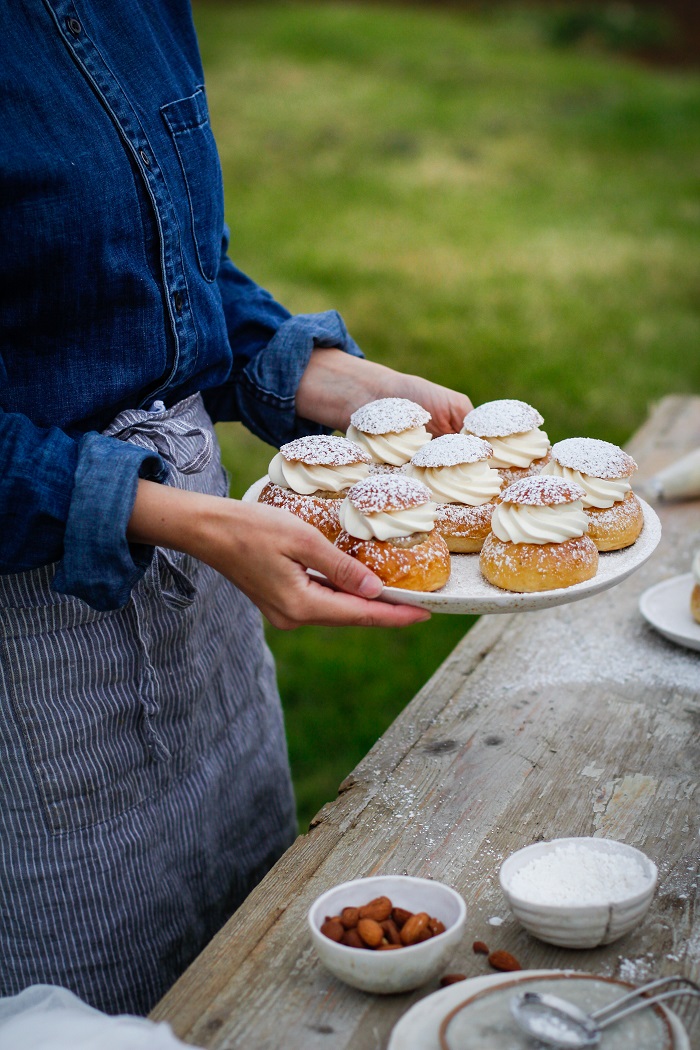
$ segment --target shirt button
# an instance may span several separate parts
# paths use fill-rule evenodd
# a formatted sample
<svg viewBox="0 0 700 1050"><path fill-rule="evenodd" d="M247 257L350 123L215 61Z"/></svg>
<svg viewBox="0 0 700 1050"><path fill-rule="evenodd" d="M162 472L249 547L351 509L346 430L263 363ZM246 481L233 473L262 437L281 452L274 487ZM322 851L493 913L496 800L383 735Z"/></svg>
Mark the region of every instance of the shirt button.
<svg viewBox="0 0 700 1050"><path fill-rule="evenodd" d="M151 164L151 160L149 154L145 150L141 149L139 152L140 157L142 161L146 167L150 168Z"/></svg>
<svg viewBox="0 0 700 1050"><path fill-rule="evenodd" d="M173 296L173 300L176 311L179 315L182 311L183 303L183 298L180 292L176 291Z"/></svg>
<svg viewBox="0 0 700 1050"><path fill-rule="evenodd" d="M82 27L80 22L77 18L73 17L69 17L66 21L67 28L70 33L75 37L79 36L82 31Z"/></svg>

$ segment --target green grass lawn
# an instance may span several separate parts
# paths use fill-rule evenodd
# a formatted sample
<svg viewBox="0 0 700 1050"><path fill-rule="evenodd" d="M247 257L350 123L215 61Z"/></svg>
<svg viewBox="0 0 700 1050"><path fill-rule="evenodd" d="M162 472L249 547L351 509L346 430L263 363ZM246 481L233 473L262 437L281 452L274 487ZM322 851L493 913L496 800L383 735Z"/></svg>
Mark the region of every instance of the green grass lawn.
<svg viewBox="0 0 700 1050"><path fill-rule="evenodd" d="M200 3L195 6L213 123L223 162L232 258L296 313L337 308L367 355L403 371L414 371L467 392L474 402L514 396L538 406L551 439L587 434L622 443L645 418L649 405L666 393L700 391L700 76L659 71L594 51L556 49L547 43L539 13L499 7L487 16L357 4ZM302 827L462 636L471 621L440 615L404 632L304 628L291 634L270 630L268 639L277 658ZM219 427L235 497L265 471L272 451L235 424Z"/></svg>

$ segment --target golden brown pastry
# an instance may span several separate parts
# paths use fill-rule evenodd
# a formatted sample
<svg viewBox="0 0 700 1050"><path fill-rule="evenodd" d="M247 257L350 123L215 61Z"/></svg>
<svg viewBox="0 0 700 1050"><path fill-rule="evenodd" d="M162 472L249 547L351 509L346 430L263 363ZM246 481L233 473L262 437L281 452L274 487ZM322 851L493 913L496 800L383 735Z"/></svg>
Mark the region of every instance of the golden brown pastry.
<svg viewBox="0 0 700 1050"><path fill-rule="evenodd" d="M432 439L425 426L431 419L430 413L419 404L403 398L384 398L367 403L352 414L346 437L364 449L372 458L372 471L385 473L401 470L419 448Z"/></svg>
<svg viewBox="0 0 700 1050"><path fill-rule="evenodd" d="M644 520L641 504L632 491L630 479L637 468L635 460L616 445L597 439L576 437L563 440L553 445L551 461L543 468L542 473L560 477L580 485L584 490L583 506L589 520L588 533L599 551L619 550L634 543L642 531Z"/></svg>
<svg viewBox="0 0 700 1050"><path fill-rule="evenodd" d="M355 483L368 475L371 461L367 453L343 437L310 435L285 444L271 461L268 471L269 481L261 491L258 501L289 511L317 528L333 543L340 531L339 507L349 488Z"/></svg>
<svg viewBox="0 0 700 1050"><path fill-rule="evenodd" d="M493 450L491 466L498 469L506 485L532 474L538 473L549 460L550 444L547 434L540 429L543 419L539 412L527 403L513 399L502 399L484 403L473 410L465 417L462 432L475 435L488 442Z"/></svg>
<svg viewBox="0 0 700 1050"><path fill-rule="evenodd" d="M445 585L450 575L450 555L444 540L434 527L436 507L425 485L401 473L373 475L351 487L340 508L341 532L335 542L337 547L366 564L388 586L420 591L434 591Z"/></svg>
<svg viewBox="0 0 700 1050"><path fill-rule="evenodd" d="M598 564L598 552L593 542L586 534L588 521L582 505L583 490L579 485L551 476L535 475L520 480L503 491L493 512L490 535L485 542L480 555L480 568L487 581L506 590L529 593L568 587L595 577Z"/></svg>
<svg viewBox="0 0 700 1050"><path fill-rule="evenodd" d="M435 529L442 534L450 551L456 553L474 553L480 551L490 530L491 516L497 497L503 485L499 472L491 466L492 449L488 443L471 435L448 434L433 439L415 453L406 469L406 473L427 485L437 506Z"/></svg>

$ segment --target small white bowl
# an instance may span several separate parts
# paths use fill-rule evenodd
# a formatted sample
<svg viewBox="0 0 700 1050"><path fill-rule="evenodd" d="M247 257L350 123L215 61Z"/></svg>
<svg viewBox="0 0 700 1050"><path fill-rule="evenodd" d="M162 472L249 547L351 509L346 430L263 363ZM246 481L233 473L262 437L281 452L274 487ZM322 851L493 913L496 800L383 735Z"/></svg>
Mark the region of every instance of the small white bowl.
<svg viewBox="0 0 700 1050"><path fill-rule="evenodd" d="M466 904L458 893L443 883L411 876L373 876L340 884L320 895L309 910L308 920L312 941L320 959L331 973L346 983L363 991L384 994L403 992L419 987L441 972L461 940L466 920ZM414 912L425 912L443 922L446 927L445 932L420 943L393 951L362 950L334 942L319 931L327 916L338 915L345 906L359 907L380 896L389 896L394 906Z"/></svg>
<svg viewBox="0 0 700 1050"><path fill-rule="evenodd" d="M501 888L511 910L527 931L544 942L567 948L591 948L611 943L632 930L641 920L651 904L658 877L656 865L641 851L624 843L609 839L590 837L574 837L553 840L534 844L517 851L503 862L499 876ZM628 857L644 870L645 884L639 891L622 899L600 901L599 903L573 903L561 904L536 902L512 891L512 880L516 873L535 859L568 845L575 845L599 854L615 854Z"/></svg>

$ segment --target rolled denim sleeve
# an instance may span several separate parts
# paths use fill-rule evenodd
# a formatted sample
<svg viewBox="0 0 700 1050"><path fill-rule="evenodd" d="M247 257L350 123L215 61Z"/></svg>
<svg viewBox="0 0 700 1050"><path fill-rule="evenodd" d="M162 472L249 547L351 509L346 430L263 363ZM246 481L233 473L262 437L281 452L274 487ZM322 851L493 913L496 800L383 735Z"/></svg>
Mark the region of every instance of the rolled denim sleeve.
<svg viewBox="0 0 700 1050"><path fill-rule="evenodd" d="M167 476L167 467L159 455L134 445L97 433L89 433L80 440L75 478L64 535L64 554L52 585L53 589L82 599L94 608L104 611L123 607L128 601L131 590L144 574L153 556L154 547L129 543L125 535L133 507L139 478L163 482Z"/></svg>
<svg viewBox="0 0 700 1050"><path fill-rule="evenodd" d="M75 595L97 609L113 609L124 605L135 582L141 577L152 555L151 549L127 544L126 528L132 509L139 476L163 481L167 472L164 462L153 453L93 432L75 439L58 428L38 428L22 413L0 413L0 573L7 574L30 570L52 562L59 562L53 586L59 592Z"/></svg>
<svg viewBox="0 0 700 1050"><path fill-rule="evenodd" d="M341 316L335 311L293 316L267 292L234 267L226 253L229 238L226 234L218 281L233 359L231 372L225 383L204 392L205 404L214 421L239 419L255 434L270 444L278 446L303 434L328 432L328 428L297 416L295 405L296 390L313 350L317 348L336 348L360 358L363 353L349 334Z"/></svg>

